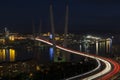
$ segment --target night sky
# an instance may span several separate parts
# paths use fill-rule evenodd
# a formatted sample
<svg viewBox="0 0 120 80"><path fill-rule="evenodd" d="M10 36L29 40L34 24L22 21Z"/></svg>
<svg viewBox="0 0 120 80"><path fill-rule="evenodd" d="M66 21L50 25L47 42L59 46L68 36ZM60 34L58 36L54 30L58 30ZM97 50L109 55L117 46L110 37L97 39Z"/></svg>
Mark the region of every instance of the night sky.
<svg viewBox="0 0 120 80"><path fill-rule="evenodd" d="M73 32L90 31L119 31L120 29L120 2L119 0L115 1L117 0L68 0L69 8L69 32ZM40 20L42 21L42 32L46 32L51 31L50 26L50 16L49 12L50 0L0 0L0 29L2 29L4 27L8 27L9 30L13 32L28 33L32 32L32 22L33 20L35 24L36 32L37 32L39 28ZM55 32L62 32L64 31L65 17L65 5L66 1L64 0L51 0L53 3L54 16L55 24Z"/></svg>

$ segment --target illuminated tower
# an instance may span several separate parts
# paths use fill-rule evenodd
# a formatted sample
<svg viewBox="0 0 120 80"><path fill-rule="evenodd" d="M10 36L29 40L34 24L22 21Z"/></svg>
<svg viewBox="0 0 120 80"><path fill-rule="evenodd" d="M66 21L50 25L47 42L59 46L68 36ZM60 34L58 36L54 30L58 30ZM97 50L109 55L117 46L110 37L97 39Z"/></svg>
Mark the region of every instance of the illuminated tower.
<svg viewBox="0 0 120 80"><path fill-rule="evenodd" d="M68 16L69 10L68 1L66 0L66 9L65 20L65 24L64 35L64 39L63 46L66 47L67 47L67 42L68 30ZM61 56L62 54L62 60L65 61L66 60L67 61L71 60L70 59L70 54L66 53L67 52L62 52ZM64 59L65 57L65 60Z"/></svg>
<svg viewBox="0 0 120 80"><path fill-rule="evenodd" d="M42 25L42 21L40 20L39 30L39 34L37 34L41 37Z"/></svg>
<svg viewBox="0 0 120 80"><path fill-rule="evenodd" d="M66 9L65 22L65 28L64 35L64 39L63 46L66 47L67 45L67 40L68 28L68 17L69 7L67 3L66 4Z"/></svg>
<svg viewBox="0 0 120 80"><path fill-rule="evenodd" d="M55 38L54 25L54 21L53 12L53 8L52 3L51 1L50 8L50 19L51 27L52 37L53 49L53 53L51 54L55 54L55 50L56 50L55 47ZM55 55L53 56L56 57Z"/></svg>
<svg viewBox="0 0 120 80"><path fill-rule="evenodd" d="M55 49L55 37L54 26L54 22L53 11L53 7L51 3L50 5L50 20L51 24L52 36L53 49L50 50L54 51L51 53L54 54L54 61L57 62L64 62L65 60L65 56L67 56L66 53L62 52L61 53L59 49ZM66 16L65 20L66 18L65 23L65 37L64 35L65 39L63 43L65 47L66 46L66 42L67 32L68 20L67 21L68 17L68 6L66 6L67 11L66 12Z"/></svg>
<svg viewBox="0 0 120 80"><path fill-rule="evenodd" d="M52 2L50 5L50 16L51 26L52 36L52 40L53 42L52 41L54 48L55 46L55 37L54 26L54 22L53 11Z"/></svg>

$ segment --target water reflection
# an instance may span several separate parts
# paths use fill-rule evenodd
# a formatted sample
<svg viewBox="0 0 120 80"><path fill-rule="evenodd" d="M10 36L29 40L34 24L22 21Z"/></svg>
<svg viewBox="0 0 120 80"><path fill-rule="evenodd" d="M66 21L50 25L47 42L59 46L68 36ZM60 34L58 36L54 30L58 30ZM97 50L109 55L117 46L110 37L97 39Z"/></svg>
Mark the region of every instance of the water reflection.
<svg viewBox="0 0 120 80"><path fill-rule="evenodd" d="M13 49L0 49L0 62L5 62L3 61L7 62L5 61L10 62L14 62L15 60L15 55L16 57L15 50Z"/></svg>
<svg viewBox="0 0 120 80"><path fill-rule="evenodd" d="M51 48L50 46L49 51L50 60L53 60L54 52L54 50L52 46Z"/></svg>
<svg viewBox="0 0 120 80"><path fill-rule="evenodd" d="M81 58L77 56L79 55L72 54L61 50L56 48L55 49L51 46L48 46L44 47L34 47L36 48L28 47L20 47L12 49L10 48L4 48L0 49L0 63L5 62L21 62L21 61L23 62L28 61L32 61L39 64L44 64L56 62L67 62L74 61L78 61L80 60L77 60Z"/></svg>
<svg viewBox="0 0 120 80"><path fill-rule="evenodd" d="M9 49L10 59L11 63L13 61L15 61L15 50L13 49Z"/></svg>
<svg viewBox="0 0 120 80"><path fill-rule="evenodd" d="M79 49L81 52L92 53L99 55L103 55L107 53L111 53L112 49L112 40L108 38L108 39L97 41L97 40L92 43L92 42L87 43L89 42L84 43L86 42L82 43L82 46L80 43L78 47L80 48Z"/></svg>

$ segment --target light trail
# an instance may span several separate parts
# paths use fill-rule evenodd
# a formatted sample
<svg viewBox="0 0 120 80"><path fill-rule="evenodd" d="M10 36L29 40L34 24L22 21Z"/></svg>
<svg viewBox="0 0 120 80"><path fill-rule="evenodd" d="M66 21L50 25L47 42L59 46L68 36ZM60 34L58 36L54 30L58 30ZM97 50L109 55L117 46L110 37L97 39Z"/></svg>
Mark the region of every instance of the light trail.
<svg viewBox="0 0 120 80"><path fill-rule="evenodd" d="M95 59L102 61L105 65L106 66L105 69L104 69L101 71L93 75L83 79L83 80L87 80L90 79L88 80L95 79L101 77L100 80L108 80L112 77L117 73L119 72L120 68L119 64L109 59L105 58L92 55L88 54L86 54L76 51L65 48L60 46L56 45L56 47L62 50L72 53L77 54L83 56L84 56ZM53 45L53 44L46 40L41 39L39 38L35 38L35 40L40 41L47 44L52 45ZM114 69L112 69L112 64L113 66Z"/></svg>
<svg viewBox="0 0 120 80"><path fill-rule="evenodd" d="M70 80L75 79L79 77L87 75L96 71L101 67L101 64L99 60L97 60L98 65L97 66L96 68L88 72L74 76L66 79L66 80Z"/></svg>
<svg viewBox="0 0 120 80"><path fill-rule="evenodd" d="M107 61L98 57L93 56L86 54L76 51L72 51L72 50L61 47L56 45L56 47L65 51L69 52L80 55L88 57L93 59L97 59L103 62L104 64L105 62L105 67L106 65L105 69L100 72L96 73L96 74L83 79L83 80L87 80L90 79L88 80L94 79L106 74L106 73L110 72L112 68L111 64Z"/></svg>
<svg viewBox="0 0 120 80"><path fill-rule="evenodd" d="M111 65L109 62L102 59L98 58L100 61L104 62L106 66L105 69L100 72L97 73L91 76L85 78L82 80L89 80L87 79L91 80L99 77L111 71L112 66Z"/></svg>
<svg viewBox="0 0 120 80"><path fill-rule="evenodd" d="M114 75L117 74L120 70L120 65L116 62L110 59L105 59L107 60L112 63L112 64L114 67L114 69L110 72L98 80L111 80L109 79L114 80L110 78L114 77L110 75Z"/></svg>

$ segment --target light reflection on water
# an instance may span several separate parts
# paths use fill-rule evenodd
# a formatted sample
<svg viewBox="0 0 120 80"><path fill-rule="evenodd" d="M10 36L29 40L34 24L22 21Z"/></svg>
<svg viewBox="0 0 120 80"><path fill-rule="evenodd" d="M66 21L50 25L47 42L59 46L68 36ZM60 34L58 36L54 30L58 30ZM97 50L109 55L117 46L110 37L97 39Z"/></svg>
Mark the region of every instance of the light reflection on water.
<svg viewBox="0 0 120 80"><path fill-rule="evenodd" d="M111 54L112 52L112 41L108 41L104 42L106 41L102 41L100 42L96 41L94 44L86 43L90 45L86 46L86 44L84 43L81 45L80 43L79 47L79 51L81 51L87 53L94 54L102 56L104 56L108 53Z"/></svg>
<svg viewBox="0 0 120 80"><path fill-rule="evenodd" d="M81 58L76 56L78 55L75 55L62 51L59 49L55 49L55 53L54 54L54 50L52 46L46 46L48 47L43 47L27 48L22 47L16 48L8 48L0 49L0 63L5 62L5 63L8 62L13 62L22 61L26 61L33 60L39 64L43 64L57 62L65 62L65 61L69 62L70 60L75 61L75 60L78 61L76 60Z"/></svg>
<svg viewBox="0 0 120 80"><path fill-rule="evenodd" d="M54 52L53 47L51 47L50 46L49 51L50 60L53 60Z"/></svg>
<svg viewBox="0 0 120 80"><path fill-rule="evenodd" d="M11 62L15 61L15 55L16 57L15 50L13 49L0 49L0 62L7 61L7 62Z"/></svg>
<svg viewBox="0 0 120 80"><path fill-rule="evenodd" d="M24 49L25 48L15 48L17 49L11 48L1 48L0 51L0 63L5 62L11 62L22 61L30 59L32 59L32 55L33 56L31 53L33 52L28 48Z"/></svg>

